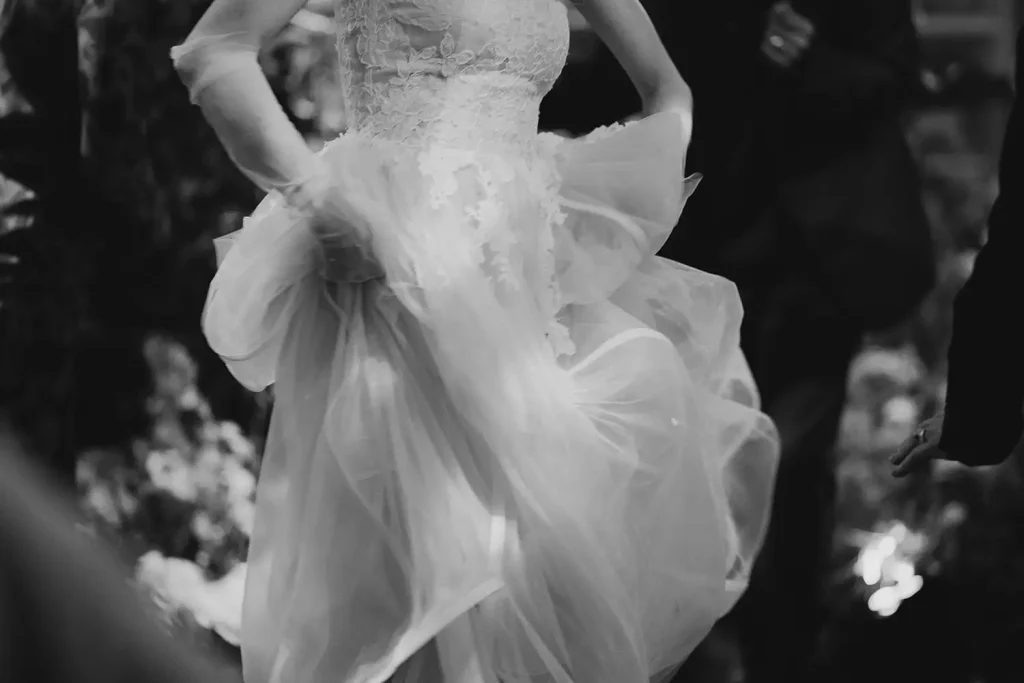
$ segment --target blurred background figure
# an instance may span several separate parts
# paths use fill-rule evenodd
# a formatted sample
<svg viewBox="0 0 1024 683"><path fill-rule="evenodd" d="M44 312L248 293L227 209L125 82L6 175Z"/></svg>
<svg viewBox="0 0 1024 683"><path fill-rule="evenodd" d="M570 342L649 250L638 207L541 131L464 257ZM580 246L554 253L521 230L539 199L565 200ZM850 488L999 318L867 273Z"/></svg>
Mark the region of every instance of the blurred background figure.
<svg viewBox="0 0 1024 683"><path fill-rule="evenodd" d="M158 629L156 618L143 608L140 597L129 588L128 578L96 542L76 525L77 514L25 457L9 434L0 429L0 680L22 683L226 683L240 679L227 667L218 667Z"/></svg>
<svg viewBox="0 0 1024 683"><path fill-rule="evenodd" d="M1019 264L1024 256L1024 202L1020 190L1024 182L1024 107L1018 98L1011 112L1004 140L999 169L1000 193L990 214L988 240L979 253L971 276L956 296L954 330L949 352L949 386L943 412L925 421L893 456L894 474L901 476L925 468L933 459L950 460L973 466L990 466L1004 463L1020 446L1024 429L1022 410L1024 403L1024 328L1004 309L1004 295L1020 290ZM1017 36L1016 59L1016 89L1018 96L1024 83L1024 31ZM997 375L1003 380L997 385L991 381Z"/></svg>

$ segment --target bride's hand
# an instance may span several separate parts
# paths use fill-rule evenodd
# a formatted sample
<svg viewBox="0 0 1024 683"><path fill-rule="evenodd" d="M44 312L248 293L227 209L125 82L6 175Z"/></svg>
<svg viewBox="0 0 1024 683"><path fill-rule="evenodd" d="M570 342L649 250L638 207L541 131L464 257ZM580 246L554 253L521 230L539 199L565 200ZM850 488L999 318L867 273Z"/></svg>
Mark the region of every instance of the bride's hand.
<svg viewBox="0 0 1024 683"><path fill-rule="evenodd" d="M383 268L373 256L369 247L369 238L364 235L359 235L349 222L339 220L329 215L320 215L310 219L309 228L316 240L319 250L320 274L324 279L334 282L356 283L377 279L383 276Z"/></svg>
<svg viewBox="0 0 1024 683"><path fill-rule="evenodd" d="M363 282L381 277L383 273L381 267L372 256L369 246L371 240L370 219L343 189L337 186L325 168L301 187L302 196L299 201L293 196L292 201L308 215L308 228L316 240L319 250L321 276L330 281L343 282Z"/></svg>

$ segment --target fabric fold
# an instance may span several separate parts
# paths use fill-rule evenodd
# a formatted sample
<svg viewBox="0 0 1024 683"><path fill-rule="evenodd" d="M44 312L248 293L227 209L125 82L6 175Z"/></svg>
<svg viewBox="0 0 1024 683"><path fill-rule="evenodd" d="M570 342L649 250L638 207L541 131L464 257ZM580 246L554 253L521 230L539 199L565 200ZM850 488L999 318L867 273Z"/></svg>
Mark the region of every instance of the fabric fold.
<svg viewBox="0 0 1024 683"><path fill-rule="evenodd" d="M597 683L645 683L679 664L742 593L767 525L779 445L772 424L759 410L757 391L738 345L742 306L731 282L654 256L674 226L698 179L683 177L686 142L675 114L663 114L571 141L541 134L528 149L452 149L347 133L320 152L336 198L319 217L296 212L272 193L238 232L219 241L220 266L211 286L202 326L211 345L243 385L255 390L274 384L276 403L260 482L243 635L247 675L258 681L426 681L437 664L428 643L458 616L469 615L479 658L505 683L557 680Z"/></svg>

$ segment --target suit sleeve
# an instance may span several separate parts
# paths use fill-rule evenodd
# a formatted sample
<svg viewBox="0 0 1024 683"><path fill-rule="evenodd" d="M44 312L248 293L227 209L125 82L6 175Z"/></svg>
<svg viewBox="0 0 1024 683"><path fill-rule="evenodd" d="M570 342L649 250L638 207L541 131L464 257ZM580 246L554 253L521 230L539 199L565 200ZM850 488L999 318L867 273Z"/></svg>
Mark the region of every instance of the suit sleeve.
<svg viewBox="0 0 1024 683"><path fill-rule="evenodd" d="M831 40L826 36L815 39L793 69L793 76L799 84L796 94L809 109L835 118L863 113L877 118L879 109L893 111L901 108L919 80L920 50L910 2L906 0L863 0L849 4L849 26L836 32L848 34L849 40ZM814 21L813 4L805 14ZM793 1L794 10L801 11L801 3Z"/></svg>
<svg viewBox="0 0 1024 683"><path fill-rule="evenodd" d="M999 169L1000 192L989 218L988 239L978 256L971 276L955 299L952 341L948 356L948 390L941 447L967 465L994 465L1006 458L1020 439L1024 425L1024 324L1020 317L1024 252L1024 104L1018 98L1013 108L1005 135ZM1024 34L1018 34L1017 49L1016 86L1018 94L1024 82Z"/></svg>

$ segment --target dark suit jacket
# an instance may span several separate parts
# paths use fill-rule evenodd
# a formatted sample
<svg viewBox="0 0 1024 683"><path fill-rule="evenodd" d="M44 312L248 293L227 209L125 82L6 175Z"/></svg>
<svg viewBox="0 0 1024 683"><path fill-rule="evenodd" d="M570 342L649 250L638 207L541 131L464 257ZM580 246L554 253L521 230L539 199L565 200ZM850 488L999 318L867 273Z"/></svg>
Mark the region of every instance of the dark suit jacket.
<svg viewBox="0 0 1024 683"><path fill-rule="evenodd" d="M999 170L1000 193L989 216L987 242L978 255L972 275L955 299L953 335L948 357L948 387L941 447L968 465L995 465L1008 455L1021 438L1024 427L1024 323L1021 319L1021 269L1024 262L1024 104L1018 99L1013 108L1005 135ZM1018 96L1024 84L1024 33L1017 33L1016 88Z"/></svg>
<svg viewBox="0 0 1024 683"><path fill-rule="evenodd" d="M647 0L646 6L679 70L695 92L695 129L687 161L688 170L705 175L700 188L689 201L680 225L660 254L740 281L750 273L749 258L760 259L762 269L786 267L767 263L764 248L749 246L776 238L749 234L753 231L778 232L777 221L763 219L776 207L791 214L789 222L818 231L812 220L797 221L802 215L843 214L844 209L880 192L866 186L849 157L873 143L881 126L893 129L882 136L902 149L883 151L911 172L889 194L862 223L886 223L863 247L856 263L836 261L823 279L840 282L838 289L848 298L864 290L863 299L848 308L870 311L887 287L908 291L904 304L887 313L890 319L905 316L932 284L930 246L913 165L900 130L902 112L919 83L919 51L909 0L793 0L794 7L813 21L818 32L808 51L789 69L778 68L760 52L772 0L741 0L694 2ZM640 105L625 75L606 50L594 64L570 67L542 109L542 125L578 132L635 113ZM830 254L812 253L828 243L827 232L819 232L806 263L826 267ZM892 276L872 292L855 279L872 270ZM907 263L906 253L923 254L904 280L895 262ZM816 177L812 192L801 189L801 180ZM801 205L801 198L814 199L815 207ZM895 192L902 201L890 201Z"/></svg>
<svg viewBox="0 0 1024 683"><path fill-rule="evenodd" d="M919 52L908 0L860 0L845 2L826 0L794 0L794 6L815 22L819 37L793 70L776 68L759 52L772 0L730 0L726 2L680 2L676 0L645 0L645 4L680 72L693 89L695 100L695 129L688 160L688 169L706 175L700 191L693 196L693 204L733 205L742 216L759 197L772 195L771 182L778 174L804 173L857 146L865 132L878 120L897 117L919 80ZM595 62L569 67L542 107L542 126L579 133L635 113L640 104L624 73L607 50L602 49ZM735 216L716 214L715 223L731 224ZM724 193L732 200L723 203L716 198ZM687 215L701 212L696 207L687 209Z"/></svg>

